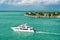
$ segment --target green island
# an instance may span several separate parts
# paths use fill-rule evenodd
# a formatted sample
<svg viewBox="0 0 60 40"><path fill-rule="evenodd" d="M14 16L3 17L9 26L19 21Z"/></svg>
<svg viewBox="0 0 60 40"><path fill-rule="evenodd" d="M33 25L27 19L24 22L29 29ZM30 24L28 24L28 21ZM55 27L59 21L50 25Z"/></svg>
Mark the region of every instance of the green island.
<svg viewBox="0 0 60 40"><path fill-rule="evenodd" d="M60 12L27 12L26 11L25 16L38 18L60 18Z"/></svg>

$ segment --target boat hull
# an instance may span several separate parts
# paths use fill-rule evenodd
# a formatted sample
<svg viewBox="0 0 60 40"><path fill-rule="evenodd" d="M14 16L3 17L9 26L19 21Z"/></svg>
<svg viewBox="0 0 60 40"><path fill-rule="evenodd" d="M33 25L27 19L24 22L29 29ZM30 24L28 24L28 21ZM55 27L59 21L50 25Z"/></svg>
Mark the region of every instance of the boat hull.
<svg viewBox="0 0 60 40"><path fill-rule="evenodd" d="M14 31L21 32L34 32L34 30L25 30L17 29L20 27L12 27L10 28Z"/></svg>

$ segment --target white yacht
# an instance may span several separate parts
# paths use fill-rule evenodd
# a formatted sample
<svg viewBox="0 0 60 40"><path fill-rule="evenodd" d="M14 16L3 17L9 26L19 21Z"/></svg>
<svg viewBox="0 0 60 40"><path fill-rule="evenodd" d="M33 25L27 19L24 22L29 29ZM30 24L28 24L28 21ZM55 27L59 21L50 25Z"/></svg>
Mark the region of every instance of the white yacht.
<svg viewBox="0 0 60 40"><path fill-rule="evenodd" d="M35 30L31 27L27 26L27 24L22 24L24 25L20 25L17 27L12 27L10 28L14 31L25 32L35 32Z"/></svg>

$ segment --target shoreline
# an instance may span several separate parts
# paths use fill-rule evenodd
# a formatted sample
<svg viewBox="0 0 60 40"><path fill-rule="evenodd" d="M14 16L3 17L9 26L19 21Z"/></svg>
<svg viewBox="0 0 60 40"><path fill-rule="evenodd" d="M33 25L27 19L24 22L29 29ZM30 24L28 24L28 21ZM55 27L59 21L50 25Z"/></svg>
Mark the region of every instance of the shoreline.
<svg viewBox="0 0 60 40"><path fill-rule="evenodd" d="M25 16L29 17L40 18L60 18L60 16L48 17L42 16L38 16L40 17L36 16L26 15Z"/></svg>
<svg viewBox="0 0 60 40"><path fill-rule="evenodd" d="M23 15L29 17L40 18L60 18L60 13L58 13L54 15L52 14L54 13L47 13L49 14L45 13L41 13L44 15L42 15L38 13L29 13L31 12L25 14Z"/></svg>

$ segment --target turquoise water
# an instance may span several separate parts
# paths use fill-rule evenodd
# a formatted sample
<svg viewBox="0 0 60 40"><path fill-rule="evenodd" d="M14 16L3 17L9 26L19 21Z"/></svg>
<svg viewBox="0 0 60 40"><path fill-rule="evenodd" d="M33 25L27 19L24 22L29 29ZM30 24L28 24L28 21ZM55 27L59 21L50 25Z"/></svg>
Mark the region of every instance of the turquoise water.
<svg viewBox="0 0 60 40"><path fill-rule="evenodd" d="M28 17L24 16L25 12L0 12L0 40L60 40L60 18L36 18ZM17 26L25 23L28 23L30 27L31 26L35 28L34 29L37 31L35 33L31 33L19 32L15 32L11 30L11 27Z"/></svg>

